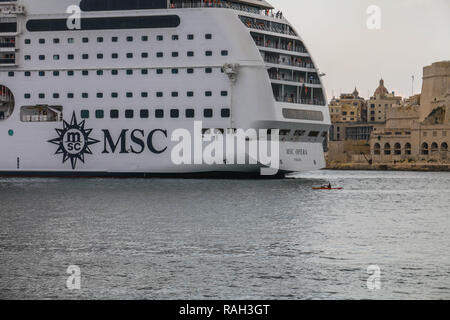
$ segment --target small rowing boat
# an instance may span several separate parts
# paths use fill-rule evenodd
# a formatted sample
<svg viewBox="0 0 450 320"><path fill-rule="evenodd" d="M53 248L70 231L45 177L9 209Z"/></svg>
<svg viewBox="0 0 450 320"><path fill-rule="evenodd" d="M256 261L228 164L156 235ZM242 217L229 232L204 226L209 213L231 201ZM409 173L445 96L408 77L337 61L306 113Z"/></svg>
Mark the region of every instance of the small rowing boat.
<svg viewBox="0 0 450 320"><path fill-rule="evenodd" d="M311 189L316 190L343 190L343 188L342 187L338 188L334 188L322 187L314 187Z"/></svg>

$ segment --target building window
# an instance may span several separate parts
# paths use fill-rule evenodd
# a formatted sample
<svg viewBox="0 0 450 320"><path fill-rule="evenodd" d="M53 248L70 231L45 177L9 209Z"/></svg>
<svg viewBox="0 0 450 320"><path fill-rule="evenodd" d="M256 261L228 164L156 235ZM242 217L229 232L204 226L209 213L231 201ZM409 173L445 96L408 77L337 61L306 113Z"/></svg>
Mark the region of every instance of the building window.
<svg viewBox="0 0 450 320"><path fill-rule="evenodd" d="M209 108L205 109L204 110L204 117L207 118L212 118L213 116L213 110Z"/></svg>
<svg viewBox="0 0 450 320"><path fill-rule="evenodd" d="M114 109L110 111L110 118L113 119L118 119L119 117L119 110L115 109Z"/></svg>
<svg viewBox="0 0 450 320"><path fill-rule="evenodd" d="M129 109L127 110L125 110L125 118L130 119L134 117L134 111Z"/></svg>
<svg viewBox="0 0 450 320"><path fill-rule="evenodd" d="M89 110L81 110L81 118L84 119L88 119L89 117Z"/></svg>
<svg viewBox="0 0 450 320"><path fill-rule="evenodd" d="M104 110L96 110L95 113L95 117L98 119L103 119L104 117Z"/></svg>

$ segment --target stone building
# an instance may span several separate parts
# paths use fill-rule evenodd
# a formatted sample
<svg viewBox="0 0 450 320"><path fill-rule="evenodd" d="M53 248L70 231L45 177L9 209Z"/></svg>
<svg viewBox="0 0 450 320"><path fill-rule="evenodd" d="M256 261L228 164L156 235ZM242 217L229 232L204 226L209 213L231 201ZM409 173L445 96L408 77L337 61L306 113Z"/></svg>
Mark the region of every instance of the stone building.
<svg viewBox="0 0 450 320"><path fill-rule="evenodd" d="M367 112L367 122L376 123L384 123L386 120L386 116L387 112L393 105L400 104L403 97L395 96L395 92L389 93L384 84L384 80L381 79L378 87L375 91L373 96L369 100L367 104L368 105Z"/></svg>
<svg viewBox="0 0 450 320"><path fill-rule="evenodd" d="M450 76L450 61L443 61L424 68L423 86L421 95L412 97L406 100L401 104L394 105L386 110L386 124L382 127L375 128L371 135L370 144L372 159L374 163L421 162L448 163L450 159L448 147L450 139L450 84L448 80Z"/></svg>

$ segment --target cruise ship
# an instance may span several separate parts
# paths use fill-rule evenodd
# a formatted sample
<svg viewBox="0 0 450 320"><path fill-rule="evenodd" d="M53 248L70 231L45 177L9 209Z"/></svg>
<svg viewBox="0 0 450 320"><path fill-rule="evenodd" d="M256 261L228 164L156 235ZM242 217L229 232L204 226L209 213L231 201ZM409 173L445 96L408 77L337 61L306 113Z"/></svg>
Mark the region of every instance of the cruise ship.
<svg viewBox="0 0 450 320"><path fill-rule="evenodd" d="M248 154L253 140L276 139L279 144L279 163L272 166L282 173L318 170L325 166L324 145L330 125L330 118L320 72L298 31L271 4L262 0L0 0L0 176L158 176L260 174L261 168L269 166ZM267 131L268 136L246 137L247 147L231 159L224 157L222 162L210 163L198 162L174 163L171 150L178 144L171 138L176 130L183 129L194 134L200 122L201 144L206 145L205 136L252 129ZM246 163L234 161L245 155Z"/></svg>

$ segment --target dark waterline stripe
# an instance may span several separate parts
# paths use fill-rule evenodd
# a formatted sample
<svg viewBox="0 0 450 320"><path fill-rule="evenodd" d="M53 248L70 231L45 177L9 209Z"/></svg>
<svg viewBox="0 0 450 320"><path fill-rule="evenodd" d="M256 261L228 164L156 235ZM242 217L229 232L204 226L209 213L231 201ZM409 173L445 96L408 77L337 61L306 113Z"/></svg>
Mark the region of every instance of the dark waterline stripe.
<svg viewBox="0 0 450 320"><path fill-rule="evenodd" d="M180 19L178 15L167 15L161 16L123 17L91 18L81 18L81 29L72 30L67 27L67 19L39 19L29 20L26 25L27 30L31 32L62 31L75 31L98 30L136 29L161 28L174 28L180 26Z"/></svg>

